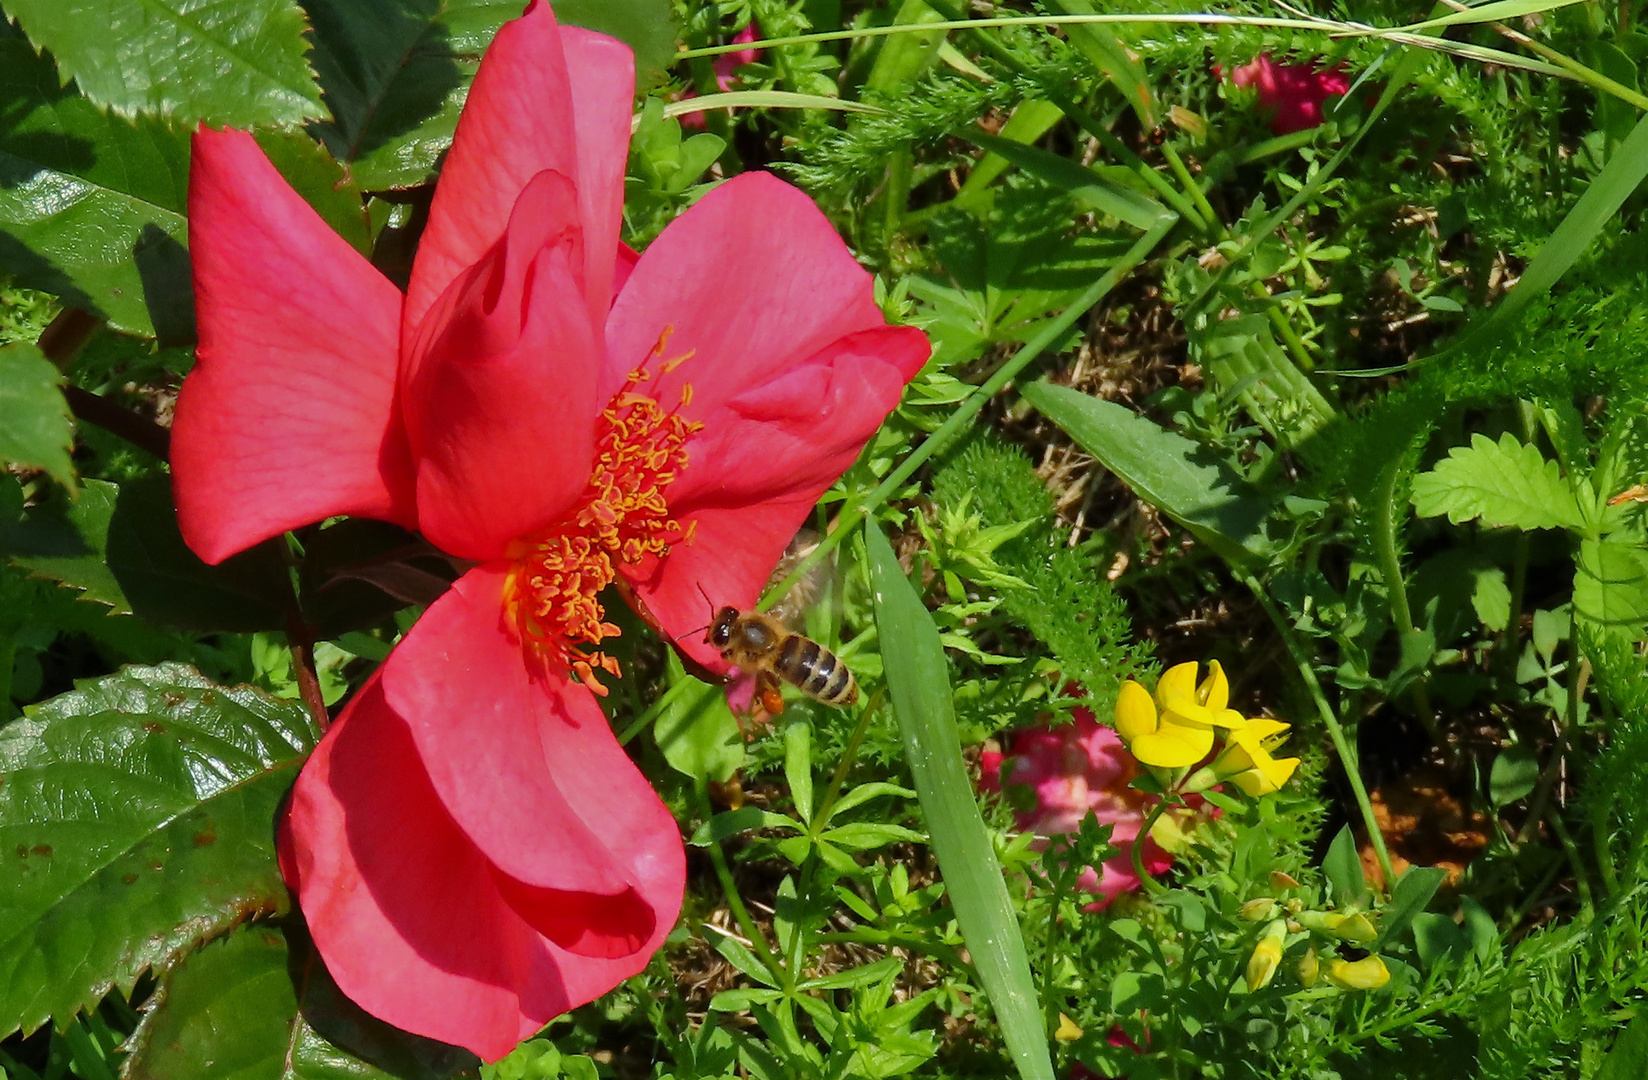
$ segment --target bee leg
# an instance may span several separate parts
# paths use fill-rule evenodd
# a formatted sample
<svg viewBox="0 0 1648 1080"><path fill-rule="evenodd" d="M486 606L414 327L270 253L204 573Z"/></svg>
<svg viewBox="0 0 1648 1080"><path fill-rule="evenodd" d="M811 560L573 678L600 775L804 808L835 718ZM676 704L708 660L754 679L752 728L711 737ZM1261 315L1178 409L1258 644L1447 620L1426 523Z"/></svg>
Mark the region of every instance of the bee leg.
<svg viewBox="0 0 1648 1080"><path fill-rule="evenodd" d="M765 713L770 717L776 717L784 712L784 706L778 678L771 672L762 672L757 678L756 697Z"/></svg>

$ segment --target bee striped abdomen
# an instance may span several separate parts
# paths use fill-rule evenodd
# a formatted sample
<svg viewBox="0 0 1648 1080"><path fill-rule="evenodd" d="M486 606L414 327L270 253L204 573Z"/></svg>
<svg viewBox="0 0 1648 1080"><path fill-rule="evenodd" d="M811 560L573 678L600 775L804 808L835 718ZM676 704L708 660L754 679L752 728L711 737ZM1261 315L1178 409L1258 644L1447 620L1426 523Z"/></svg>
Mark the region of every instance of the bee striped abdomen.
<svg viewBox="0 0 1648 1080"><path fill-rule="evenodd" d="M817 643L801 635L793 635L783 642L774 667L785 679L809 696L826 704L839 707L851 704L857 699L857 687L850 671L840 659Z"/></svg>

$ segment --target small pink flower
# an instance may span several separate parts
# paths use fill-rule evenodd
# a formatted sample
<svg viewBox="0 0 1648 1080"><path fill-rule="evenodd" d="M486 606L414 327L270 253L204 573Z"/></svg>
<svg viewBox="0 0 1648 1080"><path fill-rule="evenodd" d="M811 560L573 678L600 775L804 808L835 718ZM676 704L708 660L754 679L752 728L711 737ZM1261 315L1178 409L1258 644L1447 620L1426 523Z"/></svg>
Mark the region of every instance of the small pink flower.
<svg viewBox="0 0 1648 1080"><path fill-rule="evenodd" d="M1056 729L1027 729L1015 733L1011 754L987 750L982 756L981 788L995 792L1011 786L1029 788L1035 797L1032 808L1015 812L1019 827L1045 837L1076 831L1090 810L1101 824L1113 825L1111 842L1122 850L1099 868L1086 867L1078 880L1078 887L1099 897L1087 910L1102 910L1120 893L1138 890L1141 884L1132 866L1131 851L1149 809L1149 796L1129 786L1137 771L1137 764L1113 729L1097 723L1089 709L1076 708L1072 724ZM1151 838L1144 839L1143 862L1150 874L1159 874L1171 867L1172 857Z"/></svg>
<svg viewBox="0 0 1648 1080"><path fill-rule="evenodd" d="M735 73L739 67L755 62L761 51L757 49L744 49L734 52L722 54L716 57L713 62L717 85L722 92L729 91L735 79ZM758 37L756 25L753 21L733 38L732 44L743 44L755 41Z"/></svg>
<svg viewBox="0 0 1648 1080"><path fill-rule="evenodd" d="M1281 135L1316 127L1323 122L1323 106L1328 98L1345 95L1350 90L1350 80L1342 65L1319 70L1314 62L1283 64L1275 63L1268 54L1261 54L1251 62L1233 70L1229 77L1237 87L1256 87L1261 108L1271 110L1270 127L1275 134Z"/></svg>
<svg viewBox="0 0 1648 1080"><path fill-rule="evenodd" d="M723 92L729 92L737 81L736 72L741 66L756 62L761 50L755 49L743 49L738 51L721 54L715 57L712 64L718 89ZM734 45L756 41L758 37L756 24L753 20L731 40ZM698 112L682 114L680 121L684 127L701 129L704 125L703 114ZM689 89L680 95L682 101L698 96L697 90Z"/></svg>

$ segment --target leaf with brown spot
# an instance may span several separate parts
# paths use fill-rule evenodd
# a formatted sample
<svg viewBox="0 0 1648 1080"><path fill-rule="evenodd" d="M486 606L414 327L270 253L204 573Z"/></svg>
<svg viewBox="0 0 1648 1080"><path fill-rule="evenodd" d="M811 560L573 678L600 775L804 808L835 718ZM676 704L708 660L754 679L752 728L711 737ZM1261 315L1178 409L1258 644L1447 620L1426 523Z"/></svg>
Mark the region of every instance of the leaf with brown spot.
<svg viewBox="0 0 1648 1080"><path fill-rule="evenodd" d="M19 1029L29 1032L53 1016L63 1023L116 987L128 992L143 971L167 968L188 952L256 914L282 912L290 904L275 860L274 824L280 803L317 736L306 709L247 688L218 688L184 664L132 667L40 704L0 732L0 850L15 849L21 859L0 872L0 1038Z"/></svg>

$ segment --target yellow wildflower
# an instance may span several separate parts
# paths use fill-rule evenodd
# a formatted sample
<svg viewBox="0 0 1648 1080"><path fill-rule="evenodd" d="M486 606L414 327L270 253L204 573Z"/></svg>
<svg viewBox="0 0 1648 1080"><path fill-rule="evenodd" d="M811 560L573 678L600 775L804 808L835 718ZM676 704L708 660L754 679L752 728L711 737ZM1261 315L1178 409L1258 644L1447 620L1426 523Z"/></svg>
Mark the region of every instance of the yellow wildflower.
<svg viewBox="0 0 1648 1080"><path fill-rule="evenodd" d="M1231 780L1248 796L1257 796L1277 791L1287 782L1299 764L1299 758L1276 759L1270 753L1283 741L1280 737L1289 727L1288 723L1266 718L1255 718L1233 728L1228 735L1225 748L1211 766L1211 771L1221 778Z"/></svg>
<svg viewBox="0 0 1648 1080"><path fill-rule="evenodd" d="M1389 981L1390 973L1382 959L1376 955L1370 955L1360 960L1352 962L1341 959L1333 959L1328 964L1326 974L1330 982L1345 989L1373 990L1382 987Z"/></svg>
<svg viewBox="0 0 1648 1080"><path fill-rule="evenodd" d="M1137 759L1149 766L1174 770L1195 764L1211 751L1214 740L1213 726L1234 727L1245 722L1238 712L1228 709L1228 683L1217 661L1210 664L1209 675L1199 687L1195 682L1198 664L1190 662L1174 666L1160 678L1155 699L1138 683L1130 680L1123 684L1116 704L1115 727Z"/></svg>

